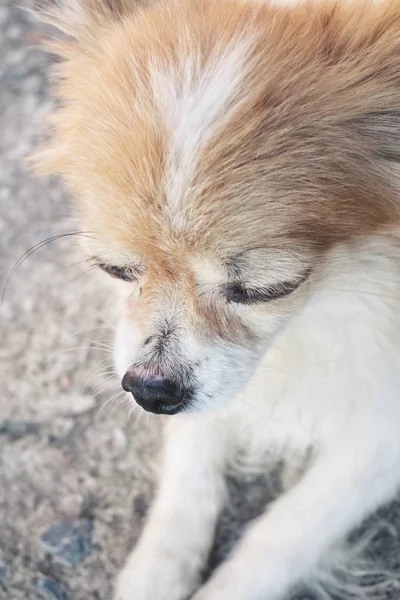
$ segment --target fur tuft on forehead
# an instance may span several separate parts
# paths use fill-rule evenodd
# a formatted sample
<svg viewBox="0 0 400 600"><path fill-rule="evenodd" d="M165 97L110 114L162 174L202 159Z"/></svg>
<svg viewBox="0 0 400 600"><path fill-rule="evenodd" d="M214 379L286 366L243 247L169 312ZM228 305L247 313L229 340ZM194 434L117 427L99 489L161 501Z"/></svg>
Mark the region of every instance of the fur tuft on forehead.
<svg viewBox="0 0 400 600"><path fill-rule="evenodd" d="M324 249L339 241L358 237L399 221L400 102L400 2L300 2L294 6L221 0L167 1L141 11L129 10L132 4L127 1L69 0L63 8L75 7L80 26L91 23L91 34L57 44L63 59L56 69L61 106L52 118L53 138L36 162L43 171L64 175L78 198L82 217L99 236L117 236L123 244L159 248L159 239L172 247L177 239L215 249L222 244L248 246L254 240L269 246L302 242Z"/></svg>

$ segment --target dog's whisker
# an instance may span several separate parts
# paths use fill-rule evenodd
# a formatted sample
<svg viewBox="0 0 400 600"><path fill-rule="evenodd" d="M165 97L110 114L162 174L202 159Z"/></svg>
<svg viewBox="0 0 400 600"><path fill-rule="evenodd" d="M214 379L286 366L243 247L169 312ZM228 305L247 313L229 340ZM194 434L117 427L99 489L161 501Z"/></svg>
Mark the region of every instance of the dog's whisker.
<svg viewBox="0 0 400 600"><path fill-rule="evenodd" d="M101 377L101 384L93 383L88 389L87 384L83 384L81 388L81 393L86 388L88 393L97 396L104 394L106 391L115 389L119 387L118 382L112 374Z"/></svg>
<svg viewBox="0 0 400 600"><path fill-rule="evenodd" d="M24 262L36 252L51 243L58 240L77 236L90 237L90 232L78 231L63 233L52 236L48 238L37 243L25 252L16 262L9 273L6 279L2 294L1 301L1 305L3 305L6 292L9 284L12 278L15 273Z"/></svg>
<svg viewBox="0 0 400 600"><path fill-rule="evenodd" d="M105 414L107 410L111 409L107 416L111 417L112 413L112 408L119 405L123 401L127 399L124 391L120 390L106 400L101 406L96 416L96 420L100 420L101 417Z"/></svg>

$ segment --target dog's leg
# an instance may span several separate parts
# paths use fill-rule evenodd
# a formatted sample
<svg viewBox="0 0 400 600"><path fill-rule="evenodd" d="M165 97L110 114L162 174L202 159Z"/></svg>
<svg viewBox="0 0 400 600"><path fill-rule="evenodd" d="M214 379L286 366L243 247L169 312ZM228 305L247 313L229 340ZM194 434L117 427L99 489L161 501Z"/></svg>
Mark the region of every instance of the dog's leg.
<svg viewBox="0 0 400 600"><path fill-rule="evenodd" d="M251 525L230 558L218 569L209 582L194 595L193 600L281 600L295 584L307 579L335 542L343 538L363 519L383 503L394 496L398 482L398 442L374 436L371 430L371 436L365 434L359 447L357 439L349 440L340 439L338 446L317 459L298 483L271 506L266 513Z"/></svg>
<svg viewBox="0 0 400 600"><path fill-rule="evenodd" d="M223 431L217 430L205 418L189 416L176 419L168 423L164 465L160 487L138 545L129 558L117 581L116 600L182 600L190 596L199 584L199 575L205 564L212 542L216 522L223 498Z"/></svg>

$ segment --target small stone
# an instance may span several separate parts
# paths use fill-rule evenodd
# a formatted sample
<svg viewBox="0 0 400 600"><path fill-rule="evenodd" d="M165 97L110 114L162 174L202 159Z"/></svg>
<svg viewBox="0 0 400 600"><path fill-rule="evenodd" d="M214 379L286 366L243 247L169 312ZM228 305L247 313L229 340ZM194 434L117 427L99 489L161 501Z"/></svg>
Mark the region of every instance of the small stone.
<svg viewBox="0 0 400 600"><path fill-rule="evenodd" d="M4 582L6 577L7 571L7 567L5 562L0 560L0 587L4 587Z"/></svg>
<svg viewBox="0 0 400 600"><path fill-rule="evenodd" d="M6 200L10 199L12 195L12 191L11 187L5 185L1 185L3 186L0 189L0 200Z"/></svg>
<svg viewBox="0 0 400 600"><path fill-rule="evenodd" d="M64 559L72 565L76 565L82 561L92 550L92 535L94 527L93 521L86 519L65 519L54 523L42 536L42 542L51 549L51 551Z"/></svg>
<svg viewBox="0 0 400 600"><path fill-rule="evenodd" d="M86 519L91 520L94 518L96 508L100 504L100 500L98 496L93 492L89 492L85 497L82 502L79 515L82 519Z"/></svg>
<svg viewBox="0 0 400 600"><path fill-rule="evenodd" d="M0 24L3 25L5 24L9 16L9 11L7 7L5 6L0 6Z"/></svg>
<svg viewBox="0 0 400 600"><path fill-rule="evenodd" d="M49 442L55 446L60 447L64 445L68 440L74 427L74 421L72 418L58 417L53 416L51 426L52 424L52 429L51 433L49 437Z"/></svg>
<svg viewBox="0 0 400 600"><path fill-rule="evenodd" d="M133 505L134 511L134 512L139 518L143 518L146 516L148 509L149 502L145 495L141 494L138 494L134 499Z"/></svg>
<svg viewBox="0 0 400 600"><path fill-rule="evenodd" d="M65 406L65 414L71 414L77 416L89 411L95 407L95 397L88 395L70 395L65 394L60 400L60 404L63 403L63 410Z"/></svg>
<svg viewBox="0 0 400 600"><path fill-rule="evenodd" d="M59 513L67 517L73 517L77 515L79 511L82 504L82 496L78 494L65 494L60 500L57 507Z"/></svg>
<svg viewBox="0 0 400 600"><path fill-rule="evenodd" d="M127 444L127 438L125 434L122 429L118 428L114 428L113 433L113 443L116 450L122 450L126 448Z"/></svg>
<svg viewBox="0 0 400 600"><path fill-rule="evenodd" d="M26 421L15 419L8 419L0 424L0 434L4 434L9 436L14 439L19 439L28 435L37 435L40 430L40 425L34 422Z"/></svg>
<svg viewBox="0 0 400 600"><path fill-rule="evenodd" d="M63 587L56 581L52 579L48 578L37 578L32 582L35 589L42 593L43 596L52 600L69 600L69 596Z"/></svg>
<svg viewBox="0 0 400 600"><path fill-rule="evenodd" d="M64 375L60 377L59 382L59 388L60 386L61 391L65 392L70 389L72 383L70 377Z"/></svg>
<svg viewBox="0 0 400 600"><path fill-rule="evenodd" d="M78 416L85 413L94 408L95 404L94 396L64 393L59 396L54 398L44 399L42 400L40 409L44 416L62 416L69 417Z"/></svg>
<svg viewBox="0 0 400 600"><path fill-rule="evenodd" d="M16 25L12 25L14 26L9 27L7 33L7 37L10 39L17 39L21 38L21 34L22 32L20 27Z"/></svg>

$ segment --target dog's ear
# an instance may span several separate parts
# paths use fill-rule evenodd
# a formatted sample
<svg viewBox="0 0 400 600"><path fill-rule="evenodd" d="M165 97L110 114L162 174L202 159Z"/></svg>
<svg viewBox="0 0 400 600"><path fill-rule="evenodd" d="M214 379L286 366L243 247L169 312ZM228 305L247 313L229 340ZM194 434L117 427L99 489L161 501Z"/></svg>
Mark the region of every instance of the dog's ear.
<svg viewBox="0 0 400 600"><path fill-rule="evenodd" d="M74 38L79 39L92 34L95 29L102 26L122 19L127 15L132 13L139 8L144 8L153 4L152 0L45 0L36 0L36 9L43 19L53 25L58 29L68 35Z"/></svg>

